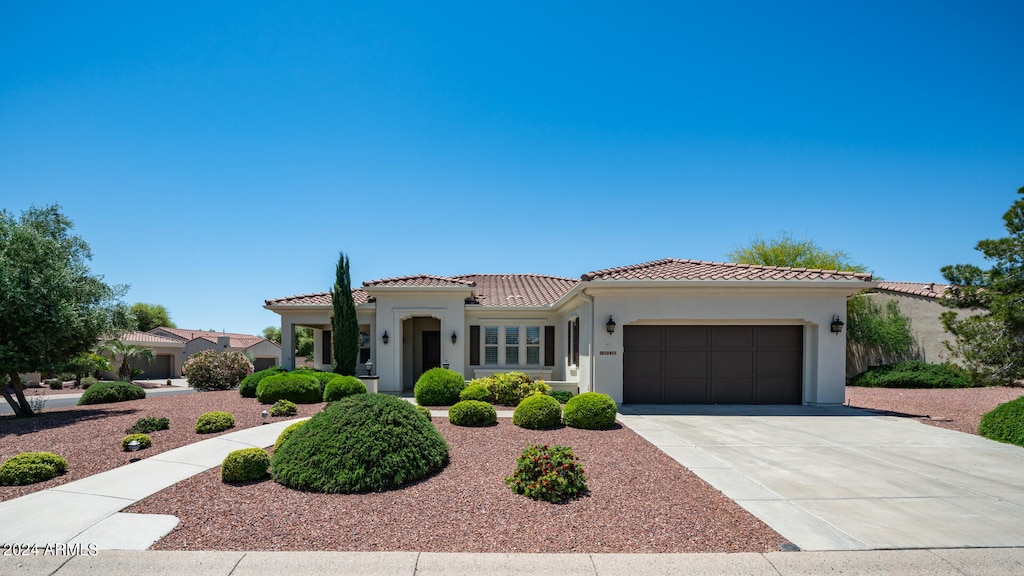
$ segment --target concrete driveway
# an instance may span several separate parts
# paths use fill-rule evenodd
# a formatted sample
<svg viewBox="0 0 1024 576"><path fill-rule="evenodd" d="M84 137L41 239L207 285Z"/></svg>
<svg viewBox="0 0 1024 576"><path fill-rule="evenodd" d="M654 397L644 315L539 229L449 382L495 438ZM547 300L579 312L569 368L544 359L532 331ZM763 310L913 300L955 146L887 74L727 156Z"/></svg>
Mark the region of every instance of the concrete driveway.
<svg viewBox="0 0 1024 576"><path fill-rule="evenodd" d="M971 435L930 426L913 420L847 407L821 408L801 406L668 406L627 405L620 407L621 421L804 550L839 550L1024 546L1024 449Z"/></svg>

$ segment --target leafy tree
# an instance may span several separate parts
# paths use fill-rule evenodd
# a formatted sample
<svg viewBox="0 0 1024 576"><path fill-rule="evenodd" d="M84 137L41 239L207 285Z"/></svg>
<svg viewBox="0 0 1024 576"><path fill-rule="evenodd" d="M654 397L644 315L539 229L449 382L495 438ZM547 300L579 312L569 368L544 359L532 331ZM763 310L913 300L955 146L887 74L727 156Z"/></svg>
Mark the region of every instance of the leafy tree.
<svg viewBox="0 0 1024 576"><path fill-rule="evenodd" d="M851 297L847 302L847 343L858 344L864 347L859 352L874 358L883 358L886 364L908 359L917 347L917 343L911 331L911 319L902 313L896 300L890 300L883 306L864 293Z"/></svg>
<svg viewBox="0 0 1024 576"><path fill-rule="evenodd" d="M351 285L350 266L348 258L344 253L340 253L336 269L336 279L332 291L332 304L333 308L332 325L332 359L334 372L343 375L354 376L359 353L359 330L354 301L351 291Z"/></svg>
<svg viewBox="0 0 1024 576"><path fill-rule="evenodd" d="M126 286L108 286L100 276L91 274L87 264L92 255L88 244L80 237L71 233L72 221L62 214L58 204L40 208L33 206L16 218L5 210L0 211L0 353L0 371L9 375L14 397L4 386L0 389L17 416L32 416L33 412L25 396L19 372L57 372L76 356L93 348L98 339L129 324L127 309L118 299L128 290Z"/></svg>
<svg viewBox="0 0 1024 576"><path fill-rule="evenodd" d="M828 250L817 245L813 240L805 238L797 240L789 233L784 231L777 237L769 238L759 235L747 245L738 247L726 255L732 262L755 265L788 267L859 272L868 272L867 267L852 261L848 253L841 250Z"/></svg>
<svg viewBox="0 0 1024 576"><path fill-rule="evenodd" d="M314 354L314 338L312 329L304 327L295 327L295 349L294 353L298 356L312 358ZM262 330L262 336L280 345L282 341L281 331L280 327L268 326Z"/></svg>
<svg viewBox="0 0 1024 576"><path fill-rule="evenodd" d="M975 248L994 264L987 270L971 264L958 264L945 266L940 270L951 286L945 293L941 303L948 307L958 309L984 309L987 313L962 318L953 310L945 311L941 317L944 328L954 336L954 341L946 346L962 359L976 382L987 384L1007 384L1024 377L1024 276L1024 198L1018 198L1004 214L1003 218L1008 237L980 240ZM1024 196L1024 186L1016 192Z"/></svg>
<svg viewBox="0 0 1024 576"><path fill-rule="evenodd" d="M281 331L280 327L268 326L263 329L262 334L263 337L273 342L280 344L282 341Z"/></svg>
<svg viewBox="0 0 1024 576"><path fill-rule="evenodd" d="M130 314L135 318L138 330L146 332L160 326L174 328L177 326L171 321L168 310L162 305L137 302L130 307Z"/></svg>
<svg viewBox="0 0 1024 576"><path fill-rule="evenodd" d="M75 357L64 366L61 372L68 372L75 375L76 386L81 385L81 380L85 375L102 371L108 371L112 368L110 362L103 356L97 353L91 352L85 352Z"/></svg>

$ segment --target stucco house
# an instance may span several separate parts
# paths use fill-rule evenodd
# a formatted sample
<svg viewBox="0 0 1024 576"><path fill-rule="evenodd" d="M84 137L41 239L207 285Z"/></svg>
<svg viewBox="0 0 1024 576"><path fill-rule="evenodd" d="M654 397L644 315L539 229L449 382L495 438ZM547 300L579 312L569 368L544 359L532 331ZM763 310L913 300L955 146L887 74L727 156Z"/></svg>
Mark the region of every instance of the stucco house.
<svg viewBox="0 0 1024 576"><path fill-rule="evenodd" d="M353 291L361 333L360 372L368 359L379 380L379 391L409 390L423 371L443 364L471 379L501 371L519 370L541 377L558 388L607 393L620 403L841 404L845 398L845 303L849 296L874 285L869 274L760 266L690 260L665 259L591 272L578 279L530 274L417 275L369 281ZM294 350L294 326L314 329L316 366L330 369L331 294L326 292L265 300L265 307L281 315L283 350ZM291 368L295 358L286 353L281 364Z"/></svg>
<svg viewBox="0 0 1024 576"><path fill-rule="evenodd" d="M143 371L139 378L148 379L178 378L182 376L181 368L184 362L194 354L203 350L213 349L229 351L239 351L247 354L252 358L256 370L267 368L281 363L281 346L263 337L243 334L162 327L158 327L146 332L135 331L126 333L119 339L123 342L151 348L154 354L154 359L152 363L133 362L133 367ZM104 377L114 377L105 373Z"/></svg>

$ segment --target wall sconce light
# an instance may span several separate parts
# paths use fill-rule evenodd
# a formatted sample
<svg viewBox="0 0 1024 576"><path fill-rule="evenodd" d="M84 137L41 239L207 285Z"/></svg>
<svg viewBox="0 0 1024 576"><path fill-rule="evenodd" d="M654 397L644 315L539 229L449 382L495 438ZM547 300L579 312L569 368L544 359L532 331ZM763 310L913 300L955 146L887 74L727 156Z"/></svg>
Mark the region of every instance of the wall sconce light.
<svg viewBox="0 0 1024 576"><path fill-rule="evenodd" d="M449 369L450 365L450 364L446 359L442 364L442 368L446 370Z"/></svg>
<svg viewBox="0 0 1024 576"><path fill-rule="evenodd" d="M455 345L457 341L457 335L455 331L453 331L451 337L451 341L453 345Z"/></svg>
<svg viewBox="0 0 1024 576"><path fill-rule="evenodd" d="M614 334L616 326L616 324L611 316L610 315L608 321L606 324L606 329L609 335Z"/></svg>
<svg viewBox="0 0 1024 576"><path fill-rule="evenodd" d="M389 339L389 337L387 332L386 329L382 336L382 341L385 346L388 345Z"/></svg>
<svg viewBox="0 0 1024 576"><path fill-rule="evenodd" d="M842 332L844 324L840 319L838 315L834 315L834 316L830 325L831 332L834 334L838 334Z"/></svg>

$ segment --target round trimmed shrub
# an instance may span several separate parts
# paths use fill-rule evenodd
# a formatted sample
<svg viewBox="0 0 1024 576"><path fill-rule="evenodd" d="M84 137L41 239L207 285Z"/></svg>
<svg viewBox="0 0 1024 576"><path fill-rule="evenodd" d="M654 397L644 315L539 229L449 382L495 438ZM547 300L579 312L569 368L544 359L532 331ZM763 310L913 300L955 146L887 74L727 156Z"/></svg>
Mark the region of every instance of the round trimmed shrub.
<svg viewBox="0 0 1024 576"><path fill-rule="evenodd" d="M327 383L340 375L332 372L316 371L312 371L310 372L304 372L308 375L313 377L317 381L320 388L320 394L323 395Z"/></svg>
<svg viewBox="0 0 1024 576"><path fill-rule="evenodd" d="M530 429L537 429L552 428L561 424L562 411L560 403L554 398L545 394L535 394L522 400L516 408L513 414L513 423L518 426Z"/></svg>
<svg viewBox="0 0 1024 576"><path fill-rule="evenodd" d="M933 364L915 360L910 360L895 364L872 367L851 379L849 385L854 386L892 388L959 388L975 386L966 370L956 365L947 363Z"/></svg>
<svg viewBox="0 0 1024 576"><path fill-rule="evenodd" d="M95 377L90 376L86 376L81 379L81 387L84 391L99 382Z"/></svg>
<svg viewBox="0 0 1024 576"><path fill-rule="evenodd" d="M1024 396L1014 400L1000 404L982 417L979 426L979 435L997 441L1024 447Z"/></svg>
<svg viewBox="0 0 1024 576"><path fill-rule="evenodd" d="M11 457L0 466L0 485L7 486L16 486L32 484L48 480L66 472L67 468L66 460L55 454L47 452L24 452Z"/></svg>
<svg viewBox="0 0 1024 576"><path fill-rule="evenodd" d="M474 400L472 401L491 402L491 395L485 386L478 383L476 384L470 384L460 392L459 397L461 401Z"/></svg>
<svg viewBox="0 0 1024 576"><path fill-rule="evenodd" d="M235 424L233 416L231 413L223 411L213 411L202 414L198 418L195 427L195 432L199 434L217 433L232 428Z"/></svg>
<svg viewBox="0 0 1024 576"><path fill-rule="evenodd" d="M414 387L414 395L418 404L425 406L448 406L453 405L459 401L461 392L466 386L463 376L455 371L442 368L432 368L426 372L419 378Z"/></svg>
<svg viewBox="0 0 1024 576"><path fill-rule="evenodd" d="M138 433L135 433L126 435L121 442L122 451L130 452L129 445L132 441L138 441L140 450L148 448L152 446L152 442L151 437L146 434Z"/></svg>
<svg viewBox="0 0 1024 576"><path fill-rule="evenodd" d="M575 428L595 430L612 428L615 424L617 412L617 404L609 395L595 392L586 392L571 398L565 405L564 412L564 420L566 425Z"/></svg>
<svg viewBox="0 0 1024 576"><path fill-rule="evenodd" d="M536 380L522 372L496 373L488 377L472 381L471 384L483 385L490 393L491 402L509 406L517 406L524 398L538 393L545 394L551 391L551 387L541 380Z"/></svg>
<svg viewBox="0 0 1024 576"><path fill-rule="evenodd" d="M332 402L351 395L358 394L367 393L367 389L364 383L359 379L353 376L335 375L332 379L327 382L323 394L323 402Z"/></svg>
<svg viewBox="0 0 1024 576"><path fill-rule="evenodd" d="M239 385L239 392L242 397L251 398L256 398L257 386L261 380L269 376L280 374L286 372L283 368L275 366L271 368L252 373L244 378Z"/></svg>
<svg viewBox="0 0 1024 576"><path fill-rule="evenodd" d="M79 405L87 405L118 402L142 399L146 398L146 391L142 387L128 382L117 381L115 382L100 382L91 386L82 394L77 403Z"/></svg>
<svg viewBox="0 0 1024 576"><path fill-rule="evenodd" d="M272 404L279 400L284 399L301 404L319 403L323 400L318 379L306 374L292 372L269 376L261 380L257 387L257 400L263 404Z"/></svg>
<svg viewBox="0 0 1024 576"><path fill-rule="evenodd" d="M551 390L548 394L558 400L561 404L565 404L574 396L572 392L567 391L563 390Z"/></svg>
<svg viewBox="0 0 1024 576"><path fill-rule="evenodd" d="M253 364L243 353L234 351L205 350L192 355L182 366L182 371L190 387L201 391L224 390L238 386L243 379L254 372Z"/></svg>
<svg viewBox="0 0 1024 576"><path fill-rule="evenodd" d="M156 431L169 429L169 418L159 418L151 416L147 416L138 419L135 424L126 430L126 434L147 434Z"/></svg>
<svg viewBox="0 0 1024 576"><path fill-rule="evenodd" d="M274 417L280 417L296 415L298 411L296 404L288 400L279 400L269 409L269 414Z"/></svg>
<svg viewBox="0 0 1024 576"><path fill-rule="evenodd" d="M265 449L254 447L231 451L222 462L221 473L222 481L228 483L246 482L259 480L267 476L270 463L270 458Z"/></svg>
<svg viewBox="0 0 1024 576"><path fill-rule="evenodd" d="M416 405L415 407L419 413L425 416L428 421L432 421L432 415L430 409L424 406Z"/></svg>
<svg viewBox="0 0 1024 576"><path fill-rule="evenodd" d="M275 481L294 489L326 493L359 493L395 489L428 476L442 469L448 463L449 447L437 429L420 414L412 404L394 396L382 394L357 394L329 404L302 426L296 429L274 454L272 460L272 472Z"/></svg>
<svg viewBox="0 0 1024 576"><path fill-rule="evenodd" d="M294 423L285 428L280 434L274 444L274 452L276 453L280 447L294 431L309 421L307 419Z"/></svg>
<svg viewBox="0 0 1024 576"><path fill-rule="evenodd" d="M497 417L496 412L492 405L486 402L473 400L463 400L452 406L449 410L449 421L454 425L476 427L493 425L497 423Z"/></svg>

